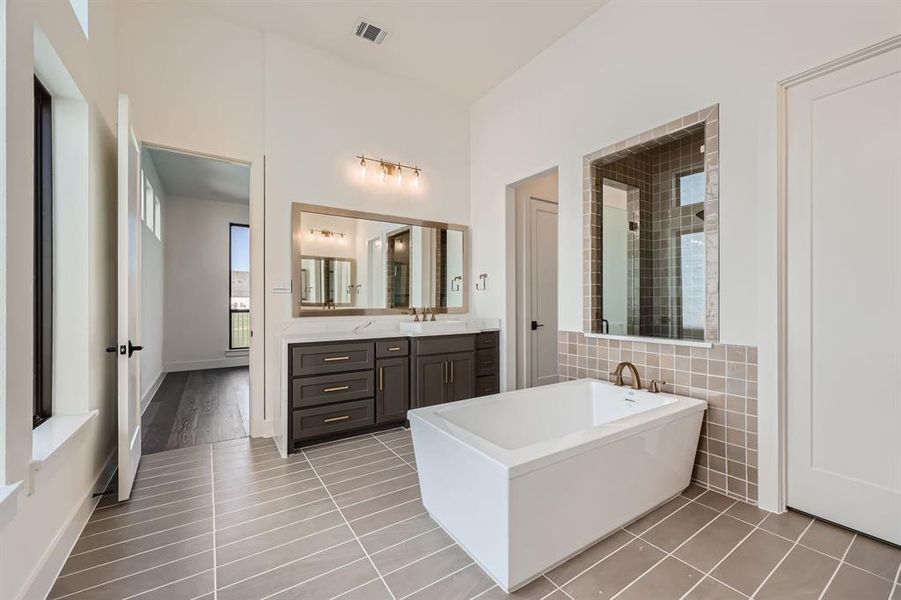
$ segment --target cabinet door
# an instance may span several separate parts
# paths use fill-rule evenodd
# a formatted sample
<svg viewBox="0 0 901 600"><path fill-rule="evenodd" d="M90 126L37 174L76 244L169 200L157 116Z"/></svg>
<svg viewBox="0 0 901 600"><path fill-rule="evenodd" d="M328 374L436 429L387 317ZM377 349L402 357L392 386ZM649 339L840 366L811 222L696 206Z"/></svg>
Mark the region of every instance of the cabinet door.
<svg viewBox="0 0 901 600"><path fill-rule="evenodd" d="M475 360L474 353L470 352L453 354L446 357L449 363L448 391L445 401L449 402L466 399L474 397L475 387Z"/></svg>
<svg viewBox="0 0 901 600"><path fill-rule="evenodd" d="M409 373L408 360L405 356L396 358L380 359L376 361L376 422L380 424L393 421L399 421L405 419L406 413L409 407Z"/></svg>
<svg viewBox="0 0 901 600"><path fill-rule="evenodd" d="M419 356L416 360L416 378L415 401L417 407L431 406L445 402L448 384L448 355Z"/></svg>

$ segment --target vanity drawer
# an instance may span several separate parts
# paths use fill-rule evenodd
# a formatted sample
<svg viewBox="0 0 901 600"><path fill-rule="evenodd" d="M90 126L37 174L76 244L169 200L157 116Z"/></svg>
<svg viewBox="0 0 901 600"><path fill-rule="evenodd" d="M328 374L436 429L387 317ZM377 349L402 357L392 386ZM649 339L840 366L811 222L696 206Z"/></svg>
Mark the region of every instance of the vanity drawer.
<svg viewBox="0 0 901 600"><path fill-rule="evenodd" d="M407 356L409 353L409 341L406 339L399 339L395 340L385 340L376 342L376 358L388 358L398 356Z"/></svg>
<svg viewBox="0 0 901 600"><path fill-rule="evenodd" d="M375 424L373 399L366 399L310 408L297 409L293 411L293 440L302 440L359 428Z"/></svg>
<svg viewBox="0 0 901 600"><path fill-rule="evenodd" d="M476 366L477 376L493 375L497 373L498 354L496 350L491 349L487 350L479 350L477 353L477 359Z"/></svg>
<svg viewBox="0 0 901 600"><path fill-rule="evenodd" d="M292 350L292 376L313 375L367 369L372 369L374 365L374 343L340 343L324 345L306 346L294 346Z"/></svg>
<svg viewBox="0 0 901 600"><path fill-rule="evenodd" d="M497 348L498 346L499 333L495 331L485 332L476 335L476 349Z"/></svg>
<svg viewBox="0 0 901 600"><path fill-rule="evenodd" d="M476 383L475 396L478 397L495 394L499 392L499 384L497 375L491 375L487 376L478 377Z"/></svg>
<svg viewBox="0 0 901 600"><path fill-rule="evenodd" d="M296 378L292 380L292 408L299 408L316 406L331 403L373 397L374 393L374 378L372 370L357 372L308 377Z"/></svg>
<svg viewBox="0 0 901 600"><path fill-rule="evenodd" d="M418 338L416 341L416 353L419 355L425 355L473 351L475 346L474 335L470 334L463 334L461 335L428 337Z"/></svg>

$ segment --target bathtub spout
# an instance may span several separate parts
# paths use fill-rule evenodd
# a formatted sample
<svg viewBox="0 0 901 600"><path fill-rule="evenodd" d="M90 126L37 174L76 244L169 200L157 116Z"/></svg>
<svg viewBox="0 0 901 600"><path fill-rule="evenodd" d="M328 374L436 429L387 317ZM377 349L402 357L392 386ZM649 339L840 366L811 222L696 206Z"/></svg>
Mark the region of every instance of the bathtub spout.
<svg viewBox="0 0 901 600"><path fill-rule="evenodd" d="M637 390L641 390L642 388L641 380L637 369L633 363L624 361L618 364L612 374L614 378L614 384L618 386L623 386L625 385L623 380L622 373L624 369L628 369L631 373L632 377L631 387Z"/></svg>

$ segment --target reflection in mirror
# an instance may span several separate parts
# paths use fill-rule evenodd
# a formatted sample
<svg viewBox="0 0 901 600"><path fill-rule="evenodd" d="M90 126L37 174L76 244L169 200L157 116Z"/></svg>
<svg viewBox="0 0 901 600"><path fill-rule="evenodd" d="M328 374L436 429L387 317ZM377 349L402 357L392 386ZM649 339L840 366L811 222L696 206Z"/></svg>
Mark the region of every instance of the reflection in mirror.
<svg viewBox="0 0 901 600"><path fill-rule="evenodd" d="M316 310L337 309L352 310L359 314L405 313L410 308L432 307L438 312L461 312L465 309L464 260L464 228L437 224L405 223L403 219L387 217L383 220L376 219L377 215L344 216L352 211L333 210L335 214L325 214L326 208L314 207L318 212L303 210L304 205L295 205L294 226L295 256L295 316L302 316Z"/></svg>
<svg viewBox="0 0 901 600"><path fill-rule="evenodd" d="M648 149L632 153L614 161L598 165L601 212L601 333L696 340L703 340L705 333L705 214L704 129L702 125L687 130L674 139Z"/></svg>

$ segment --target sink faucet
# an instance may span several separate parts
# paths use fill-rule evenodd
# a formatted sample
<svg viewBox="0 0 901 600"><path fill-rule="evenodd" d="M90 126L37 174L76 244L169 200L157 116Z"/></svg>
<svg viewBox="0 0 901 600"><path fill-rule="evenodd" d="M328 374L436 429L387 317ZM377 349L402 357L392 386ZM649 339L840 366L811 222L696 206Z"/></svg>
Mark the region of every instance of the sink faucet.
<svg viewBox="0 0 901 600"><path fill-rule="evenodd" d="M620 362L612 373L614 380L614 384L618 386L623 386L625 385L623 380L622 373L624 369L628 369L632 376L631 386L633 389L640 390L642 389L641 380L637 368L631 362L623 361L625 362Z"/></svg>
<svg viewBox="0 0 901 600"><path fill-rule="evenodd" d="M408 310L408 314L414 316L414 322L419 322L419 317L417 313L416 308L411 306Z"/></svg>
<svg viewBox="0 0 901 600"><path fill-rule="evenodd" d="M431 307L426 307L422 309L423 311L423 317L422 322L430 321L436 321L434 309ZM431 316L430 320L428 317L429 313Z"/></svg>

